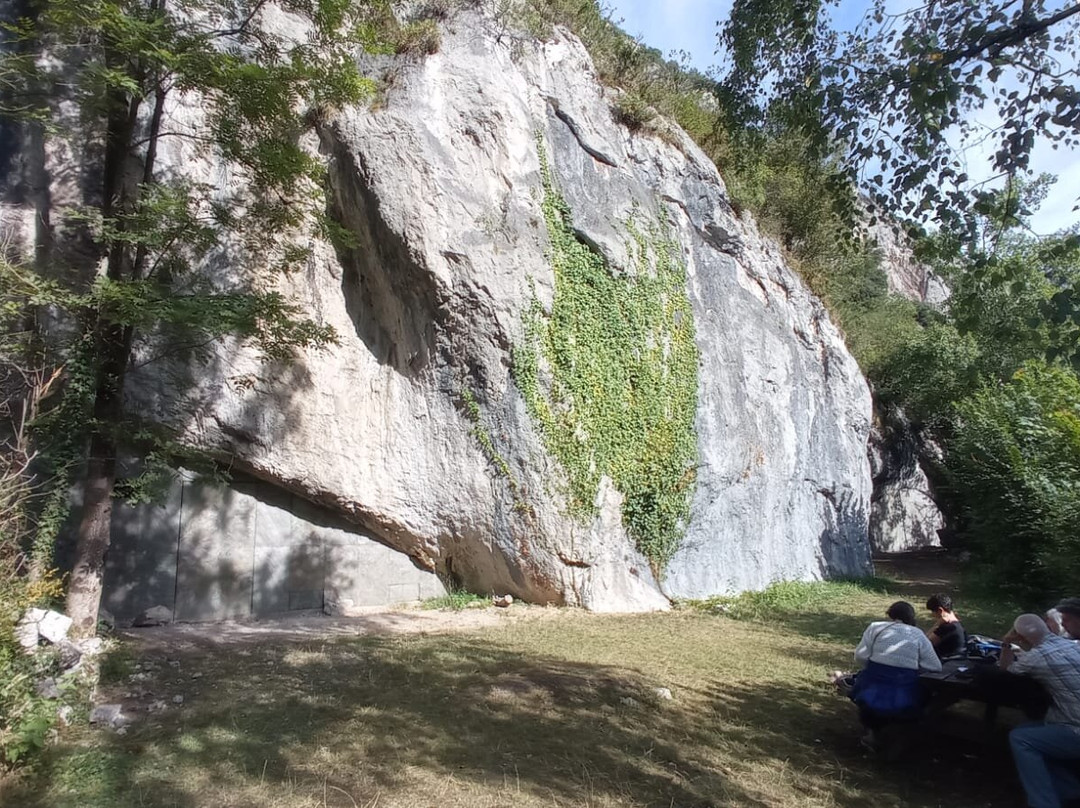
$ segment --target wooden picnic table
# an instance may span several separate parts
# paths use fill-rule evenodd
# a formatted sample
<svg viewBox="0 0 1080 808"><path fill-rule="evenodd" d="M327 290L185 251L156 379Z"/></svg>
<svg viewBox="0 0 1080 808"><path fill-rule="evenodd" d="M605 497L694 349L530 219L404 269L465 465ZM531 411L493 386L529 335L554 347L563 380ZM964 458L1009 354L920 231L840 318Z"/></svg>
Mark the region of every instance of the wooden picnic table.
<svg viewBox="0 0 1080 808"><path fill-rule="evenodd" d="M995 723L999 707L1010 707L1020 709L1032 720L1040 719L1049 705L1049 698L1039 683L1030 677L1007 673L989 661L964 657L942 660L942 672L925 672L920 675L920 680L929 695L928 713L939 713L963 699L985 704L985 718L988 723Z"/></svg>

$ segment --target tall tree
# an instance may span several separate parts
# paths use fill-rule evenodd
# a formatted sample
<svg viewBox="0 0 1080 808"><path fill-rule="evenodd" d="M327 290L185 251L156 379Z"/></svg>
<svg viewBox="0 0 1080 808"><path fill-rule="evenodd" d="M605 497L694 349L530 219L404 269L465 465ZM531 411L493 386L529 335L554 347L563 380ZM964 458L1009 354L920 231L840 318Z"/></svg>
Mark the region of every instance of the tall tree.
<svg viewBox="0 0 1080 808"><path fill-rule="evenodd" d="M269 359L287 360L297 348L324 346L335 339L332 329L306 319L274 289L271 275L303 263L308 251L299 241L320 224L321 165L300 146L300 137L327 109L359 101L371 87L357 72L354 54L371 5L344 0L106 0L48 0L9 30L18 44L0 64L0 75L21 91L1 110L9 117L42 122L48 137L72 137L72 119L59 99L77 102L79 131L102 155L99 190L78 214L93 242L97 271L76 273L83 281L64 284L59 266L38 267L39 273L20 276L32 299L61 305L80 325L67 356L70 375L88 382L69 386L67 422L55 425L85 438L66 444L86 447L83 506L66 607L81 634L95 631L117 474L117 455L132 424L123 402L124 381L139 338L157 334L175 348L201 346L229 334L252 339ZM159 149L166 138L181 138L199 146L202 157L229 163L241 181L229 189L201 183L178 165L163 173ZM242 264L249 282L236 287L196 270L211 256ZM197 131L171 126L169 112L177 103L197 101L205 120Z"/></svg>
<svg viewBox="0 0 1080 808"><path fill-rule="evenodd" d="M804 128L823 148L840 148L853 174L859 174L864 188L890 209L912 217L934 217L948 225L971 224L965 214L982 193L967 174L963 147L992 145L991 180L1027 172L1037 139L1046 138L1056 147L1080 145L1080 64L1080 3L1047 0L933 0L893 13L887 0L874 0L860 23L852 31L836 31L826 13L838 0L737 0L720 36L730 55L730 69L724 83L732 112L751 127L780 116Z"/></svg>

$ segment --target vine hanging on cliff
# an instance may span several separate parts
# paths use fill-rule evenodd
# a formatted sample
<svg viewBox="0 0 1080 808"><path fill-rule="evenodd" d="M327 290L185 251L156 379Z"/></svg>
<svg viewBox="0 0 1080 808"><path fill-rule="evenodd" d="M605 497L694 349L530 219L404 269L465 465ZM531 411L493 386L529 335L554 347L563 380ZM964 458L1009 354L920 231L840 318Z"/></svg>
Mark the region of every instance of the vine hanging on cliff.
<svg viewBox="0 0 1080 808"><path fill-rule="evenodd" d="M622 519L639 550L660 570L673 555L684 533L695 476L696 438L694 427L698 380L698 359L692 311L686 292L686 271L663 227L641 227L632 219L625 224L630 265L625 271L613 267L574 235L569 207L555 189L543 144L538 140L544 196L542 206L550 244L549 253L555 279L555 295L548 313L535 298L526 317L524 340L514 350L514 375L532 416L539 424L547 449L560 461L568 476L571 509L582 516L591 513L601 478L608 475L624 497Z"/></svg>

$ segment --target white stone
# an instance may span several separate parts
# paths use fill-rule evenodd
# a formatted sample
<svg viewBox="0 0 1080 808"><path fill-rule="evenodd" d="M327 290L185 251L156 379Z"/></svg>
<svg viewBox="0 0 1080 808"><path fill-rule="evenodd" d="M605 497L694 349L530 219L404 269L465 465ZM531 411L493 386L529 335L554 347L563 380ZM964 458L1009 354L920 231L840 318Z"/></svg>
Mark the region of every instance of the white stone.
<svg viewBox="0 0 1080 808"><path fill-rule="evenodd" d="M39 628L40 616L44 616L44 610L36 609L29 609L20 620L15 629L15 636L21 647L30 652L35 651L40 641ZM39 617L34 613L40 613Z"/></svg>
<svg viewBox="0 0 1080 808"><path fill-rule="evenodd" d="M52 644L57 644L66 638L72 623L72 619L65 615L54 611L47 611L38 623L38 631L41 637Z"/></svg>

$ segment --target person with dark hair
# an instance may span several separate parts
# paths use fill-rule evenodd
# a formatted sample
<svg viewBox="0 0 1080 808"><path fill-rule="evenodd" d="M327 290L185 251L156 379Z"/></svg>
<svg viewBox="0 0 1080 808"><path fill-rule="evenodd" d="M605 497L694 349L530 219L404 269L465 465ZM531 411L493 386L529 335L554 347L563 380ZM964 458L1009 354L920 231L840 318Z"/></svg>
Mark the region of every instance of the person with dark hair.
<svg viewBox="0 0 1080 808"><path fill-rule="evenodd" d="M888 723L917 717L924 705L919 679L919 671L941 671L941 662L928 638L916 625L914 606L904 601L898 601L890 606L886 614L888 620L873 622L866 629L855 651L855 660L865 666L854 678L849 696L859 707L861 721L868 731L864 743L875 747L878 733Z"/></svg>
<svg viewBox="0 0 1080 808"><path fill-rule="evenodd" d="M926 607L935 617L935 624L927 631L927 635L937 654L941 659L962 654L966 646L966 633L959 619L954 611L951 597L943 592L931 596L926 603Z"/></svg>
<svg viewBox="0 0 1080 808"><path fill-rule="evenodd" d="M1058 620L1063 632L1062 636L1073 639L1080 639L1080 598L1073 597L1066 598L1059 602L1053 611L1058 612Z"/></svg>

